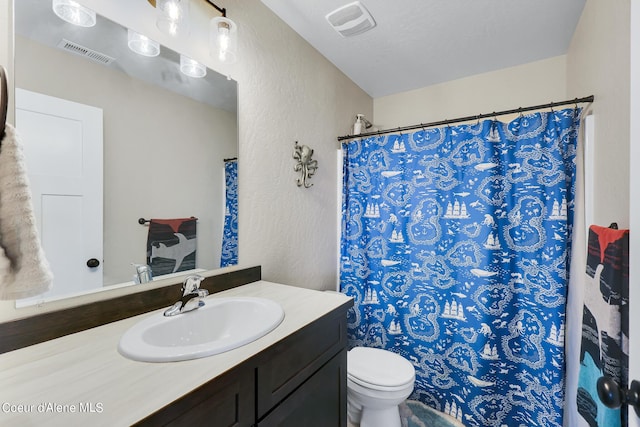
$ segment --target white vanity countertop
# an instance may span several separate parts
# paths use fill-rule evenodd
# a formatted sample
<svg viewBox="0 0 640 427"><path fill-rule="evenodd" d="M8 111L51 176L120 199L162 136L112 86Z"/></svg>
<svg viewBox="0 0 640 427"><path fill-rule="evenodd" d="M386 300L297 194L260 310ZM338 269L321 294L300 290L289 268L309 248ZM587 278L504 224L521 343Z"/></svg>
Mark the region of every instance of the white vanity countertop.
<svg viewBox="0 0 640 427"><path fill-rule="evenodd" d="M348 297L335 293L321 292L263 281L259 281L211 295L206 299L224 297L249 296L269 298L281 304L285 312L284 321L269 334L249 344L233 350L204 358L180 362L152 363L132 361L119 354L117 348L120 337L128 328L153 312L137 316L0 355L0 425L64 426L75 425L108 426L128 426L142 419L306 325L348 301Z"/></svg>

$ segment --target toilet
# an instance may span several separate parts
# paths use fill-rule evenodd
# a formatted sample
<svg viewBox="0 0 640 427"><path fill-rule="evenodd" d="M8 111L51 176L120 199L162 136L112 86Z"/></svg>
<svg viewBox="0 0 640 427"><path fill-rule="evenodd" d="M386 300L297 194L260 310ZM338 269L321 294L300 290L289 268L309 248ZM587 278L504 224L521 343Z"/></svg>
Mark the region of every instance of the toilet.
<svg viewBox="0 0 640 427"><path fill-rule="evenodd" d="M398 405L408 398L413 391L415 379L415 368L410 362L398 354L382 349L363 347L355 347L347 353L347 392L348 414L350 422L358 424L362 427L400 427L401 423Z"/></svg>

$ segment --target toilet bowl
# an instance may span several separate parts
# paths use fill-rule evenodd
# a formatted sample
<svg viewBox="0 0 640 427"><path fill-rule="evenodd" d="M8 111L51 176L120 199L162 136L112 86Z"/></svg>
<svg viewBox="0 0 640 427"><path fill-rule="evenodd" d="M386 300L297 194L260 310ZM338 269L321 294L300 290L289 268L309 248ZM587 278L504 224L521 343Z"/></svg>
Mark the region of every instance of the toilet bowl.
<svg viewBox="0 0 640 427"><path fill-rule="evenodd" d="M413 391L415 379L415 369L411 363L401 356L387 350L364 347L355 347L347 353L347 396L349 420L363 427L400 427L401 423L398 405L404 401Z"/></svg>

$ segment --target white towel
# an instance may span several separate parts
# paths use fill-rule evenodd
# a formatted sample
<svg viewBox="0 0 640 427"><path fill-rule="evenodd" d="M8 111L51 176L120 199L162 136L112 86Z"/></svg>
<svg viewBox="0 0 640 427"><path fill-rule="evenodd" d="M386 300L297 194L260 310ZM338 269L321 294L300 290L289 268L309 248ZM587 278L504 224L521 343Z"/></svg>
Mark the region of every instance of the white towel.
<svg viewBox="0 0 640 427"><path fill-rule="evenodd" d="M22 148L14 128L7 124L5 128L5 134L0 146L0 299L5 300L19 299L33 296L43 293L50 288L53 277L41 246L34 216L31 197Z"/></svg>

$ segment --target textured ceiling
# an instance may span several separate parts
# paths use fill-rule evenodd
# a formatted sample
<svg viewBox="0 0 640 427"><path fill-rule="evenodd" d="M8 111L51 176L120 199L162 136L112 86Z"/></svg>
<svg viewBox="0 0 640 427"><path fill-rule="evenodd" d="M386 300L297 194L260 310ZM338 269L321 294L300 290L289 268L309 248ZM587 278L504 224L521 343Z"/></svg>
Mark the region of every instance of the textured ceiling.
<svg viewBox="0 0 640 427"><path fill-rule="evenodd" d="M353 0L262 0L263 3L371 96L375 98L556 56L566 53L586 0L402 0L391 2L387 0L360 0L376 21L376 27L365 33L347 38L342 37L326 22L325 15L342 6L348 4Z"/></svg>

